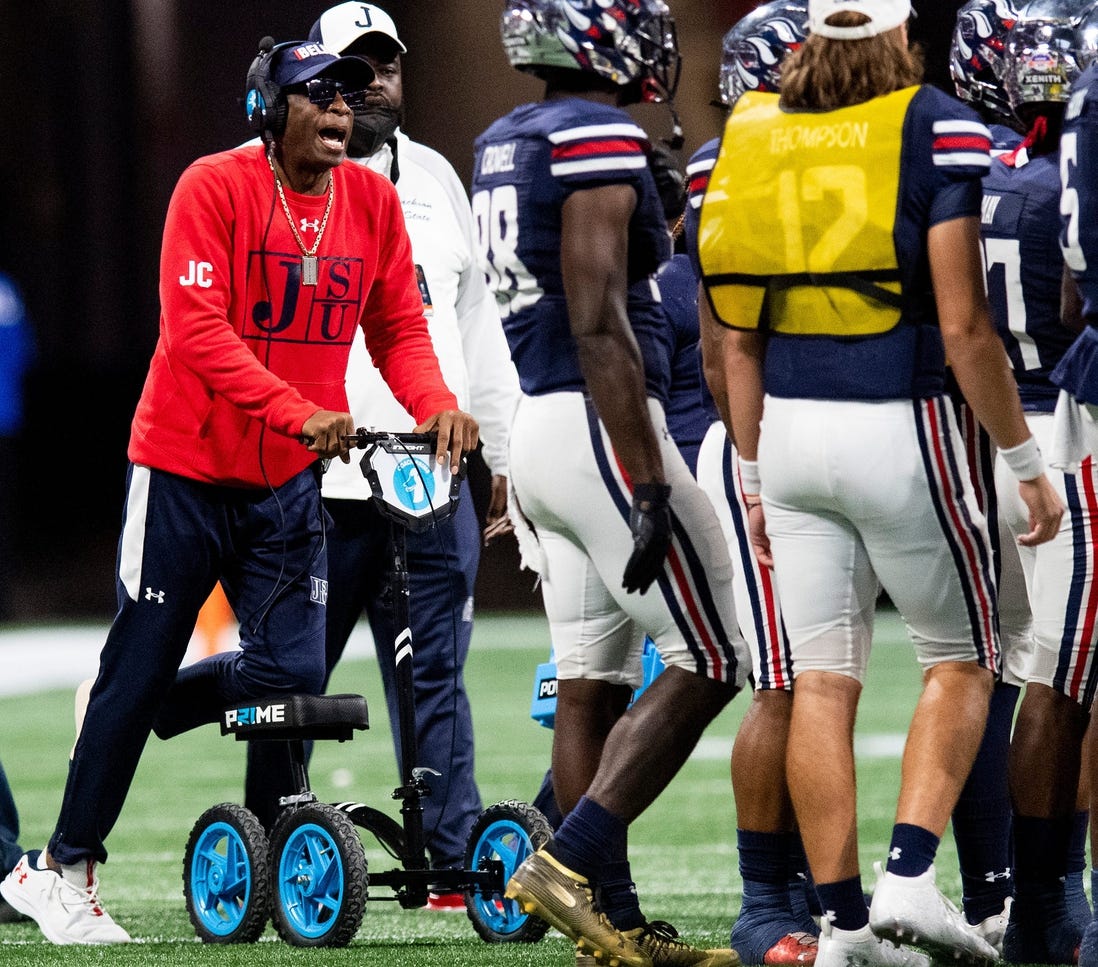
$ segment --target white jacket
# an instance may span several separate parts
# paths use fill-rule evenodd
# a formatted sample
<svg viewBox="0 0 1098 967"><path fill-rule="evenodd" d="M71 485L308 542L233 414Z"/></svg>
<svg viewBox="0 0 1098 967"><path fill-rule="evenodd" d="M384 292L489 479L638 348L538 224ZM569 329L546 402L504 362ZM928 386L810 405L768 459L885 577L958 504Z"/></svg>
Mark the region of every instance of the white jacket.
<svg viewBox="0 0 1098 967"><path fill-rule="evenodd" d="M445 381L462 407L479 421L485 461L493 474L507 475L507 440L519 394L518 380L494 302L478 263L473 219L465 189L450 163L440 154L396 131L399 175L396 187L403 209L415 263L421 267L431 305L425 308L429 330ZM395 399L371 361L359 331L352 346L346 380L349 408L357 426L386 431L409 431L416 423ZM334 459L323 479L323 496L344 499L367 499L371 493L360 471L358 451L352 451L350 465ZM393 150L387 144L367 159L355 159L388 178Z"/></svg>

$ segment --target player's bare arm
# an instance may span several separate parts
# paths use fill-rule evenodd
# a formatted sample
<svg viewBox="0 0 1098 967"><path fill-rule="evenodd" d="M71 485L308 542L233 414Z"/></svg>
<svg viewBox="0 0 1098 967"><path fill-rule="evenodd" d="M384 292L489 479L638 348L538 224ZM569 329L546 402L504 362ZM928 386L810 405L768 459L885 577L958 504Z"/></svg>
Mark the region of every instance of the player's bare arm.
<svg viewBox="0 0 1098 967"><path fill-rule="evenodd" d="M508 477L504 475L494 474L491 479L491 485L489 502L486 512L486 524L483 534L484 545L487 546L498 538L514 532L514 527L507 513L508 489Z"/></svg>
<svg viewBox="0 0 1098 967"><path fill-rule="evenodd" d="M979 224L975 217L948 220L931 227L928 233L928 251L942 334L947 356L965 398L1000 450L1013 450L1031 439L1003 344L993 328L983 283L983 273L979 252ZM1018 538L1019 543L1030 546L1046 542L1058 533L1064 507L1040 466L1031 477L1021 477L1020 493L1030 512L1030 532Z"/></svg>
<svg viewBox="0 0 1098 967"><path fill-rule="evenodd" d="M728 395L729 433L735 443L741 461L756 462L763 406L763 359L765 351L765 340L755 331L728 329L721 341L723 368ZM758 494L744 493L748 512L751 543L759 563L766 568L774 566L769 541L766 534L764 512Z"/></svg>
<svg viewBox="0 0 1098 967"><path fill-rule="evenodd" d="M580 366L596 409L609 434L615 451L634 483L664 483L664 474L655 432L649 417L642 359L627 317L628 224L637 200L632 186L618 184L572 193L562 208L561 268L571 330L576 341Z"/></svg>
<svg viewBox="0 0 1098 967"><path fill-rule="evenodd" d="M1086 324L1082 314L1083 302L1079 287L1069 267L1065 264L1063 271L1061 283L1061 323L1072 332L1079 333L1084 329Z"/></svg>
<svg viewBox="0 0 1098 967"><path fill-rule="evenodd" d="M753 461L757 459L759 432L763 409L763 360L765 353L765 340L755 331L729 330L722 341L722 352L726 377L730 424L729 431L742 460Z"/></svg>
<svg viewBox="0 0 1098 967"><path fill-rule="evenodd" d="M727 431L732 436L731 420L728 407L728 393L726 383L726 374L723 359L723 338L727 330L714 317L706 295L703 283L699 282L698 289L698 306L700 349L702 356L702 370L704 379Z"/></svg>

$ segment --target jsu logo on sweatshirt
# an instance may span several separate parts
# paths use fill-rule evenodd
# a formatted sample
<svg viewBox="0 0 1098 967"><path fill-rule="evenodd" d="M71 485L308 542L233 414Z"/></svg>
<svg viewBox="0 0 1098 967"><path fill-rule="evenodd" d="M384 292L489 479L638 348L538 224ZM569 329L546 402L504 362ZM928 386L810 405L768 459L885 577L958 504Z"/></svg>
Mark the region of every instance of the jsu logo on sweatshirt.
<svg viewBox="0 0 1098 967"><path fill-rule="evenodd" d="M302 258L300 253L251 251L249 255L247 274L248 297L240 329L243 338L269 342L348 344L352 342L362 308L364 267L362 259L319 256L317 264L317 285L302 285Z"/></svg>

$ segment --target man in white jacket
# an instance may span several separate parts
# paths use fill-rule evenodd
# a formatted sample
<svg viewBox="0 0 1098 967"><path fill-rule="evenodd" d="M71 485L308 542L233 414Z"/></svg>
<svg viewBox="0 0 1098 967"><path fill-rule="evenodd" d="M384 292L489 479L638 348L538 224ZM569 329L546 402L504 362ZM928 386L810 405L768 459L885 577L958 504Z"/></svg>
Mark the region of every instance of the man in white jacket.
<svg viewBox="0 0 1098 967"><path fill-rule="evenodd" d="M453 167L439 153L408 138L399 128L402 116L401 56L406 50L389 15L372 4L345 1L327 10L313 26L308 39L368 60L377 72L364 111L357 111L348 156L392 180L402 203L431 337L447 385L480 423L484 458L493 476L488 525L506 521L507 436L520 389L494 302L476 260L472 218L467 195ZM432 794L423 800L425 829L432 868L461 867L468 833L482 806L475 781L472 720L462 675L472 630L474 583L479 560L480 534L467 482L455 517L425 534L408 533L406 563L410 578L410 609L419 755L416 764L441 773L427 776ZM388 523L375 509L356 459L349 466L333 460L323 482L323 500L336 525L328 534L329 579L327 654L329 675L364 609L367 614L377 647L395 743L398 739L391 603L386 594L389 587ZM352 349L347 375L347 392L356 425L387 431L410 431L416 423L389 392L359 338ZM249 743L248 805L269 825L276 807L263 776L262 757L277 754L262 743ZM428 907L465 909L460 894L431 894Z"/></svg>

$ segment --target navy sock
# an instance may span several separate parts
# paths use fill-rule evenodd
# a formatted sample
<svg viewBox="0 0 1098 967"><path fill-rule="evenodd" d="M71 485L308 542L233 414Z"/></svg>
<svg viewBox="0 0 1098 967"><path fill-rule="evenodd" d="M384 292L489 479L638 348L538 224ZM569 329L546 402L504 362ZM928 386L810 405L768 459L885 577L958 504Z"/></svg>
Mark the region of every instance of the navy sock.
<svg viewBox="0 0 1098 967"><path fill-rule="evenodd" d="M788 854L788 833L768 833L741 829L737 829L737 841L740 873L743 887L743 899L741 916L749 910L766 911L769 916L790 914Z"/></svg>
<svg viewBox="0 0 1098 967"><path fill-rule="evenodd" d="M610 813L595 801L584 796L566 817L547 848L549 853L571 870L591 880L598 880L603 869L608 863L625 858L628 826L624 821Z"/></svg>
<svg viewBox="0 0 1098 967"><path fill-rule="evenodd" d="M868 924L868 912L860 876L855 876L848 879L826 884L816 884L816 890L820 900L824 916L830 919L833 927L842 930L858 930Z"/></svg>
<svg viewBox="0 0 1098 967"><path fill-rule="evenodd" d="M1022 816L1015 814L1013 818L1016 896L1043 894L1050 891L1062 892L1061 879L1066 875L1067 857L1073 822L1073 817L1044 818Z"/></svg>
<svg viewBox="0 0 1098 967"><path fill-rule="evenodd" d="M789 833L770 833L741 829L737 829L737 842L740 874L743 880L769 884L780 884L784 887L789 878Z"/></svg>
<svg viewBox="0 0 1098 967"><path fill-rule="evenodd" d="M924 828L911 824L897 823L893 829L886 871L899 876L914 877L921 875L932 865L939 843L939 837Z"/></svg>
<svg viewBox="0 0 1098 967"><path fill-rule="evenodd" d="M802 930L806 930L814 934L818 933L818 928L812 917L820 913L819 902L799 831L795 830L788 837L788 887L791 911Z"/></svg>
<svg viewBox="0 0 1098 967"><path fill-rule="evenodd" d="M1089 822L1089 811L1076 811L1073 820L1067 862L1067 870L1064 883L1064 897L1069 914L1080 930L1085 929L1092 919L1093 913L1085 893L1083 881L1086 867L1085 848Z"/></svg>
<svg viewBox="0 0 1098 967"><path fill-rule="evenodd" d="M790 861L797 849L791 848L790 839L800 845L799 835L795 833L769 833L738 829L737 837L742 890L742 906L731 933L731 946L739 952L742 962L746 964L764 964L771 948L789 934L804 930L818 936L818 931L807 910L804 895L804 881L792 882L794 874ZM799 893L799 906L795 908L793 902L794 892Z"/></svg>
<svg viewBox="0 0 1098 967"><path fill-rule="evenodd" d="M639 900L628 860L613 860L604 865L597 883L597 896L598 906L619 931L629 931L645 925L646 921L639 905Z"/></svg>
<svg viewBox="0 0 1098 967"><path fill-rule="evenodd" d="M1086 862L1085 851L1089 826L1089 811L1081 810L1074 813L1072 824L1067 861L1067 872L1081 874L1086 868Z"/></svg>
<svg viewBox="0 0 1098 967"><path fill-rule="evenodd" d="M952 824L961 873L964 911L970 923L977 923L1002 911L1006 898L1012 894L1011 808L1007 769L1012 722L1020 688L999 682L993 691L985 733L969 776L961 792L952 816Z"/></svg>

